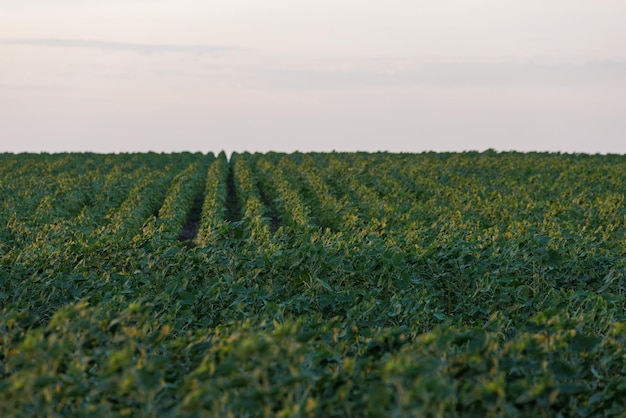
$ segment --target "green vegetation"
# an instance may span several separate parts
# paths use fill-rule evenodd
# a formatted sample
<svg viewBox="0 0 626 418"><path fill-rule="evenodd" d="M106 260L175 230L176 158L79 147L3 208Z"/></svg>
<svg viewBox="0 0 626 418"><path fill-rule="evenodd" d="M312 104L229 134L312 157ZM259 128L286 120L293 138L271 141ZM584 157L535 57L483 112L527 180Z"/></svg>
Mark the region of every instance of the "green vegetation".
<svg viewBox="0 0 626 418"><path fill-rule="evenodd" d="M364 153L234 154L229 161L224 154L0 154L0 416L287 417L380 416L621 416L626 408L626 156L487 152L481 153L370 154Z"/></svg>

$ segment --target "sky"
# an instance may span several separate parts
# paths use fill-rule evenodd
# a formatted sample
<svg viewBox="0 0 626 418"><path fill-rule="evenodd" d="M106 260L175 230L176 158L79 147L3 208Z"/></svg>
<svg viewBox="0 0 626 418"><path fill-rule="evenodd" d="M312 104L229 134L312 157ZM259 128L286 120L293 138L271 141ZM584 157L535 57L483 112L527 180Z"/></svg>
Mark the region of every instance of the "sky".
<svg viewBox="0 0 626 418"><path fill-rule="evenodd" d="M626 4L624 0L389 0L383 1L321 0L0 0L0 152L49 152L82 151L102 152L175 151L230 152L303 151L384 151L399 152L497 150L603 153L626 153Z"/></svg>

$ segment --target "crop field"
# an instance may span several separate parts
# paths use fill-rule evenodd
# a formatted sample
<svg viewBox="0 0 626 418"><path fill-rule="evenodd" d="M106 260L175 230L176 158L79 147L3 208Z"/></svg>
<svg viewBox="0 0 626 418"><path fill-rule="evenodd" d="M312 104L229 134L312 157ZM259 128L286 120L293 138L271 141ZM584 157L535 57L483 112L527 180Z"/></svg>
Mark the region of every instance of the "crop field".
<svg viewBox="0 0 626 418"><path fill-rule="evenodd" d="M378 153L235 153L231 156L195 153L140 154L0 154L0 416L281 417L625 416L626 400L626 156L485 152L402 154Z"/></svg>

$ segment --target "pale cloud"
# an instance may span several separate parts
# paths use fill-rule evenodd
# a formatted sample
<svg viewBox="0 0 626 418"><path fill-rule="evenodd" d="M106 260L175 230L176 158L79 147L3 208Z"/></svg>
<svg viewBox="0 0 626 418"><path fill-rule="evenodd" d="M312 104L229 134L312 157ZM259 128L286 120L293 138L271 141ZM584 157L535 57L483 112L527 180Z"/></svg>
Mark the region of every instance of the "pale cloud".
<svg viewBox="0 0 626 418"><path fill-rule="evenodd" d="M23 39L8 39L0 40L0 44L10 45L53 47L83 48L105 50L128 51L146 54L157 53L186 53L199 54L225 52L240 51L246 50L242 48L230 46L210 45L192 45L170 44L155 44L124 42L117 42L77 39L62 39L44 38L40 39L36 38L30 39L27 38Z"/></svg>
<svg viewBox="0 0 626 418"><path fill-rule="evenodd" d="M251 72L250 77L258 77L260 82L270 89L315 91L316 90L346 90L366 88L418 86L422 85L447 87L460 86L572 86L626 84L626 63L606 61L602 62L586 62L575 64L557 64L551 65L532 63L506 63L496 64L466 63L438 63L414 65L413 68L396 70L393 61L389 61L388 68L368 68L367 63L346 68L318 70L290 69L263 69L256 74Z"/></svg>
<svg viewBox="0 0 626 418"><path fill-rule="evenodd" d="M42 84L0 84L0 91L31 91L36 92L54 90L60 90L65 89L68 87L60 85Z"/></svg>

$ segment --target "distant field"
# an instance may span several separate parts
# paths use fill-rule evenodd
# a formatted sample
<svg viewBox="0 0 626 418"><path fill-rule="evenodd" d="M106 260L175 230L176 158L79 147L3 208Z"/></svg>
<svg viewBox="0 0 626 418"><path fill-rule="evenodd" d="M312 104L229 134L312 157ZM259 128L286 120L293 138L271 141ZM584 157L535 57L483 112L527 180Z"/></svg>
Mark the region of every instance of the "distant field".
<svg viewBox="0 0 626 418"><path fill-rule="evenodd" d="M370 154L366 153L233 154L229 161L224 154L0 154L0 416L216 416L248 417L419 416L614 416L626 412L626 156L501 153Z"/></svg>

